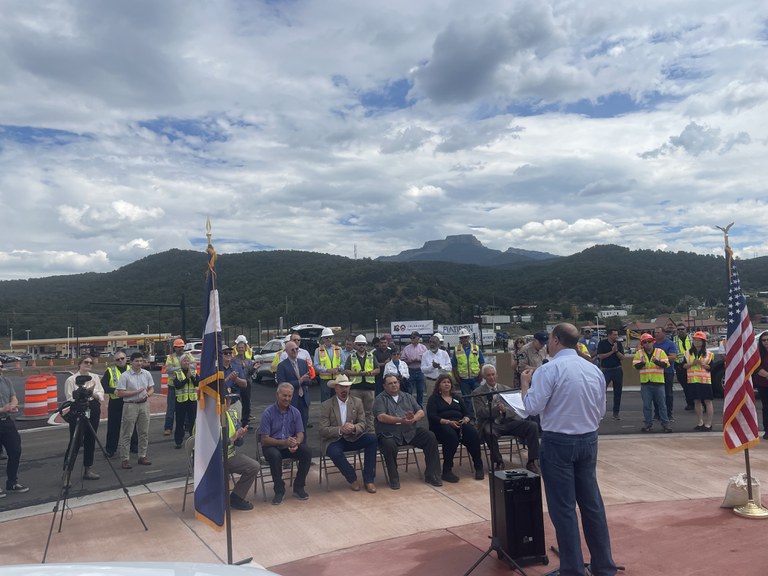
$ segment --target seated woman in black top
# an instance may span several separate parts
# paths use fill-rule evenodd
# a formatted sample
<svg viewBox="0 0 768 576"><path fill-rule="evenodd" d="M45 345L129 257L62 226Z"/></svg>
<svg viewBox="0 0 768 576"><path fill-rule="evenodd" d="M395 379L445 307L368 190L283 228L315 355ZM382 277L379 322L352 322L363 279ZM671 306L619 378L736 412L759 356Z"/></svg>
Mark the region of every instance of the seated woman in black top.
<svg viewBox="0 0 768 576"><path fill-rule="evenodd" d="M470 423L470 418L463 400L453 392L453 384L451 378L448 374L441 374L436 380L433 394L429 397L426 410L429 423L429 427L443 447L443 459L442 480L449 482L458 482L459 478L452 472L453 464L453 459L460 442L466 447L473 461L475 472L475 479L482 480L484 476L479 437L477 430L474 425Z"/></svg>

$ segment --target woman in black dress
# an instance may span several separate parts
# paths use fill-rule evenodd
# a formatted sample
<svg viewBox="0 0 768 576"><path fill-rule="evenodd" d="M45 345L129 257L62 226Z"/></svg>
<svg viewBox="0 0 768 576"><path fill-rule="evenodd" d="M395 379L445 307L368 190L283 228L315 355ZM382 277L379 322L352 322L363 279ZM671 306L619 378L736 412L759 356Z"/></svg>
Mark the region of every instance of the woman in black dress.
<svg viewBox="0 0 768 576"><path fill-rule="evenodd" d="M452 472L454 455L460 443L466 446L474 464L475 474L475 479L482 480L484 476L479 437L477 430L471 422L465 405L461 397L454 393L451 377L447 374L440 374L436 380L434 389L427 402L427 413L430 429L442 445L443 449L443 459L442 480L449 482L459 482L459 477Z"/></svg>

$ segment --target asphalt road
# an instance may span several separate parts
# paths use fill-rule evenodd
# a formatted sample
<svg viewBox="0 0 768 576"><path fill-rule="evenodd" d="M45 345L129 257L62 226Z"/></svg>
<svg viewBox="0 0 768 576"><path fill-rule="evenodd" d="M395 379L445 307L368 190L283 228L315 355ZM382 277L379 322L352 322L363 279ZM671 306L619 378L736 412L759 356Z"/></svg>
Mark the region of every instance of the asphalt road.
<svg viewBox="0 0 768 576"><path fill-rule="evenodd" d="M0 512L45 503L53 504L61 491L63 459L69 439L67 426L53 427L42 421L16 421L22 436L22 456L18 482L30 487L29 493L11 494L0 500ZM175 450L172 436L163 436L163 415L156 415L151 418L148 456L154 463L150 466L135 466L129 470L119 468L119 459L113 458L110 462L117 467L115 473L129 487L157 481L184 478L188 469L184 450ZM599 430L600 435L632 434L639 433L642 422L642 405L638 389L630 389L623 392L621 420L617 421L611 417L612 391L608 392L609 411ZM94 481L80 481L82 453L78 459L73 476L72 498L119 488L120 484L98 448L93 470L101 474L101 479ZM675 433L692 433L697 421L693 411L683 411L684 402L681 390L675 391L675 420L672 425ZM270 382L252 386L252 414L257 421L265 408L274 401L274 384ZM319 412L319 387L313 386L310 391L312 403L310 410L310 425L315 425L308 430L308 443L315 457L319 456L320 442L317 427ZM715 432L722 431L722 399L715 399ZM241 450L251 455L255 454L255 434L249 434ZM10 377L22 399L24 377ZM105 443L106 423L103 419L98 432L99 441ZM0 475L5 482L5 461L0 461ZM160 372L153 372L159 393ZM65 375L59 375L61 391ZM657 422L654 432L659 434L661 429ZM317 489L311 483L307 490Z"/></svg>

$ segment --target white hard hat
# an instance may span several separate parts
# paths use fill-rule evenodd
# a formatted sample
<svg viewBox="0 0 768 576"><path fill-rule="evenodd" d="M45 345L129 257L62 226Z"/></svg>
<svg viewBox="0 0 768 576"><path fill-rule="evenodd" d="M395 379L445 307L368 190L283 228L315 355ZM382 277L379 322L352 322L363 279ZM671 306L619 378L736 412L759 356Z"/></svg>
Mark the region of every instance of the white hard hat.
<svg viewBox="0 0 768 576"><path fill-rule="evenodd" d="M333 337L334 335L333 331L329 328L328 329L327 327L322 330L321 335L322 338L329 337Z"/></svg>
<svg viewBox="0 0 768 576"><path fill-rule="evenodd" d="M468 337L470 336L470 332L465 328L461 328L458 334L459 338L464 337Z"/></svg>
<svg viewBox="0 0 768 576"><path fill-rule="evenodd" d="M247 344L248 342L246 336L241 334L242 335L237 336L236 340L235 341L236 344L244 343Z"/></svg>
<svg viewBox="0 0 768 576"><path fill-rule="evenodd" d="M366 343L367 345L367 340L365 336L361 334L357 336L354 341L356 344L359 343Z"/></svg>
<svg viewBox="0 0 768 576"><path fill-rule="evenodd" d="M444 338L442 334L438 332L436 332L432 335L435 337L441 342L445 341L444 340Z"/></svg>

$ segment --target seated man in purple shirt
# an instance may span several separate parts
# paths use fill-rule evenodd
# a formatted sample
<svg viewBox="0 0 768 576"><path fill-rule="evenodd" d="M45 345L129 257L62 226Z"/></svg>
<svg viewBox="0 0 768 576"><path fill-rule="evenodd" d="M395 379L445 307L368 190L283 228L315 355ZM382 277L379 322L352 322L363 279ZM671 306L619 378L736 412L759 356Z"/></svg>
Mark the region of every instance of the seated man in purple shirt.
<svg viewBox="0 0 768 576"><path fill-rule="evenodd" d="M292 385L284 382L279 384L276 391L276 402L266 409L261 419L258 432L263 449L263 454L270 467L275 494L272 500L272 505L278 505L282 502L285 492L285 483L282 477L282 459L291 458L298 460L298 469L293 486L293 496L300 500L305 500L309 498L304 488L311 461L311 450L303 444L304 432L301 415L298 409L291 405L294 389Z"/></svg>

